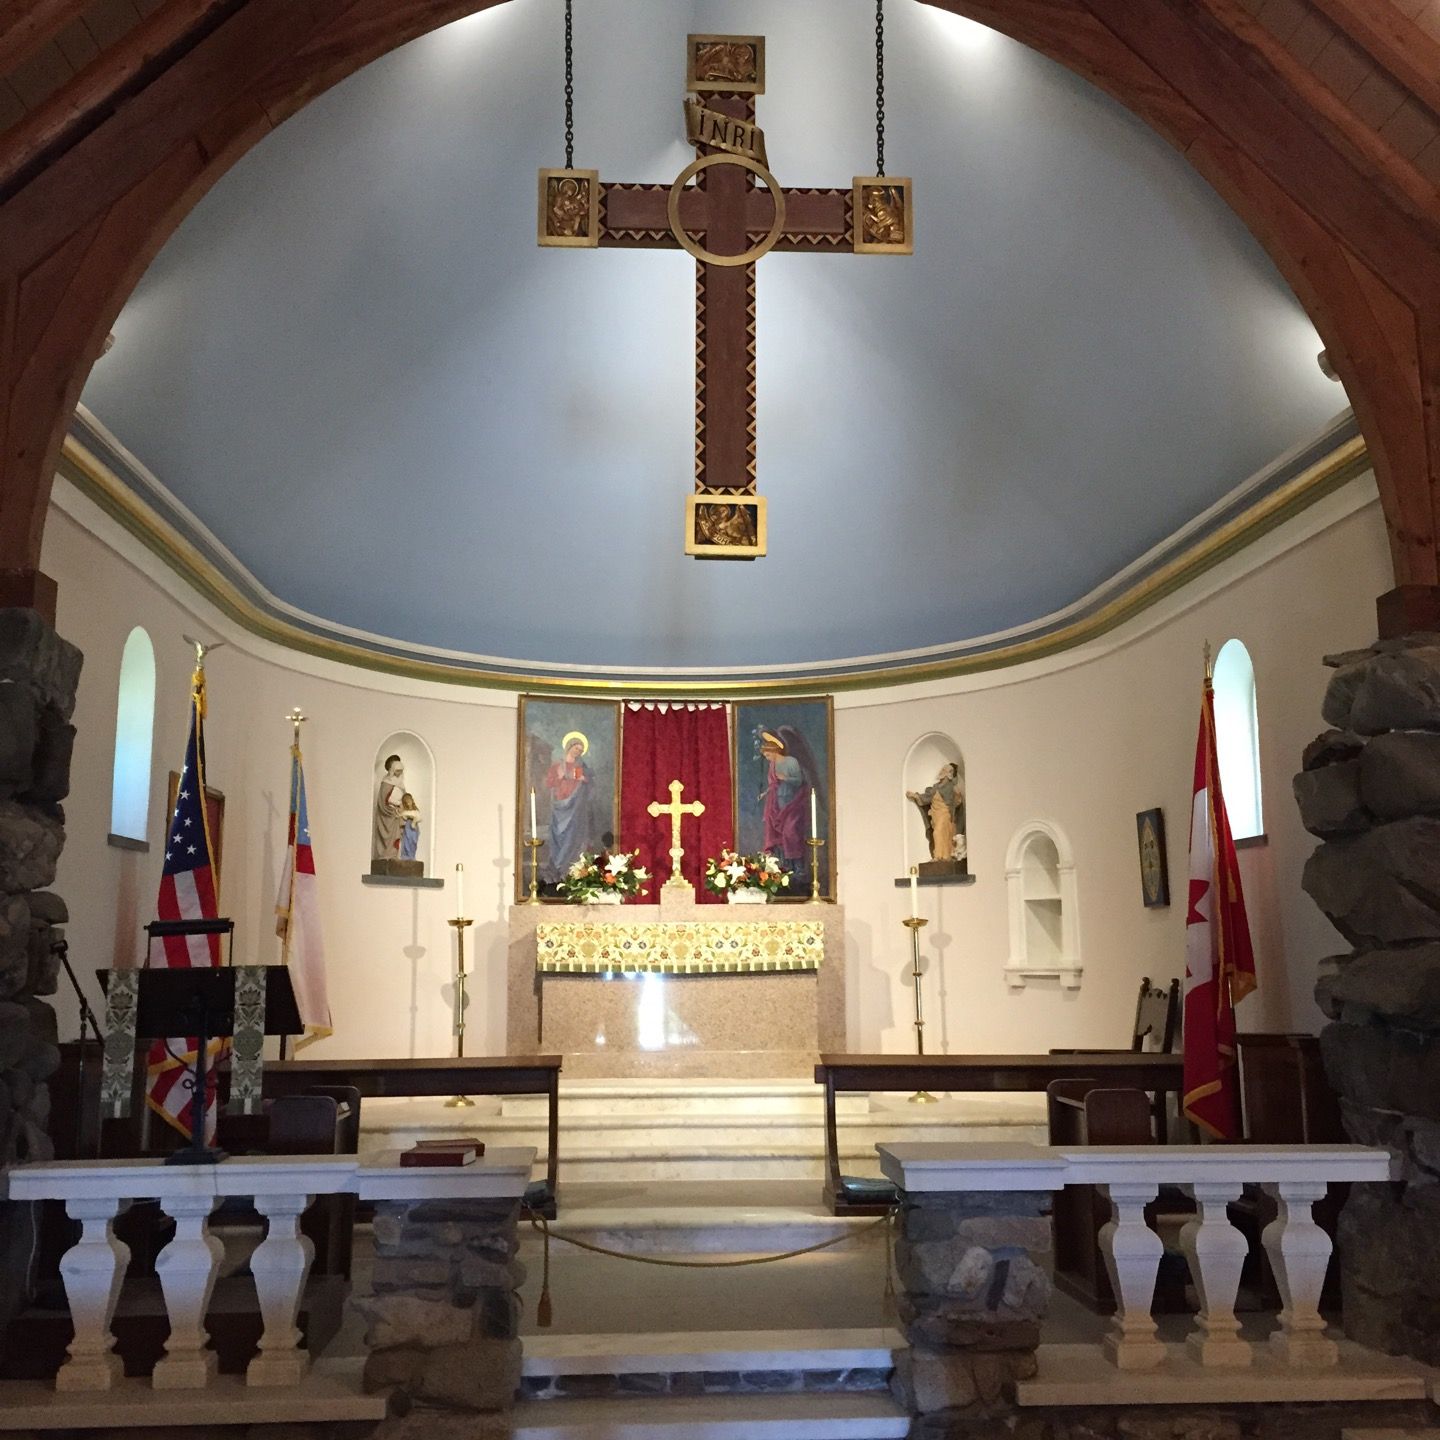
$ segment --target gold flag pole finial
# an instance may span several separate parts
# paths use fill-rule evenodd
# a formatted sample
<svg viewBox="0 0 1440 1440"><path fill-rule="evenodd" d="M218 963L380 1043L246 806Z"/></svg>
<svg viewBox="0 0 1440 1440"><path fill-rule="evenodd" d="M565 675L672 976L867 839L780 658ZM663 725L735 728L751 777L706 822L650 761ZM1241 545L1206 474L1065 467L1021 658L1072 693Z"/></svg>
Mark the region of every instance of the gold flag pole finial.
<svg viewBox="0 0 1440 1440"><path fill-rule="evenodd" d="M300 706L294 706L285 717L286 721L292 725L293 733L292 749L298 753L300 742L300 726L308 720Z"/></svg>
<svg viewBox="0 0 1440 1440"><path fill-rule="evenodd" d="M1207 639L1204 643L1203 649L1204 665L1204 678L1207 685L1213 681L1213 655L1211 643Z"/></svg>

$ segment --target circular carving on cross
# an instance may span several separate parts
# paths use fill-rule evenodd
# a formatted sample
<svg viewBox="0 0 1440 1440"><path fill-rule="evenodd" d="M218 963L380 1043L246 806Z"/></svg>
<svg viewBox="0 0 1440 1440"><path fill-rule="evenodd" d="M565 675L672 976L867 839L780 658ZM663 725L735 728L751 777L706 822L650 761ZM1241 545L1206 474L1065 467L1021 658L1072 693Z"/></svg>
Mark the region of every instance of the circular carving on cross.
<svg viewBox="0 0 1440 1440"><path fill-rule="evenodd" d="M757 260L773 248L783 230L785 222L785 207L784 194L772 173L757 161L749 157L724 153L713 153L696 159L686 166L671 187L668 202L668 217L671 230L680 246L698 261L726 267L742 266ZM690 180L701 171L715 164L733 164L752 172L765 184L774 201L775 215L770 230L763 240L743 252L733 255L721 255L706 250L687 234L680 223L679 208L681 194Z"/></svg>

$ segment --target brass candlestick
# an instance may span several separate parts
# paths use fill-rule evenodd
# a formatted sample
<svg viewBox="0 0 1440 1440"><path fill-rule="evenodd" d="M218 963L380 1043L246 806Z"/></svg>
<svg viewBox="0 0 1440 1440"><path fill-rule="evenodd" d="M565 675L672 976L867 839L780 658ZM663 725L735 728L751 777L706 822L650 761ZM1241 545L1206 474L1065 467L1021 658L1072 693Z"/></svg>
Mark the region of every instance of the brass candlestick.
<svg viewBox="0 0 1440 1440"><path fill-rule="evenodd" d="M455 1032L457 1039L456 1058L464 1058L464 1040L466 1025L466 1011L468 1003L464 945L464 932L473 922L469 918L457 917L446 922L457 931L458 965L456 984L456 1009ZM472 1108L475 1102L467 1096L456 1094L445 1102L446 1108Z"/></svg>
<svg viewBox="0 0 1440 1440"><path fill-rule="evenodd" d="M820 892L819 877L819 864L820 850L826 843L823 839L811 836L806 842L811 851L812 888L811 901L817 902L823 899Z"/></svg>
<svg viewBox="0 0 1440 1440"><path fill-rule="evenodd" d="M521 903L528 905L537 905L541 903L538 892L538 873L539 851L545 842L541 839L533 837L523 842L530 851L530 881L529 894L526 900Z"/></svg>
<svg viewBox="0 0 1440 1440"><path fill-rule="evenodd" d="M924 917L910 916L901 921L910 930L912 945L912 976L914 985L915 1013L914 1027L916 1032L917 1054L922 1057L925 1053L923 1032L924 1028L922 994L922 973L920 963L919 932L928 922ZM936 1103L936 1097L924 1090L919 1090L910 1097L910 1102L923 1104Z"/></svg>

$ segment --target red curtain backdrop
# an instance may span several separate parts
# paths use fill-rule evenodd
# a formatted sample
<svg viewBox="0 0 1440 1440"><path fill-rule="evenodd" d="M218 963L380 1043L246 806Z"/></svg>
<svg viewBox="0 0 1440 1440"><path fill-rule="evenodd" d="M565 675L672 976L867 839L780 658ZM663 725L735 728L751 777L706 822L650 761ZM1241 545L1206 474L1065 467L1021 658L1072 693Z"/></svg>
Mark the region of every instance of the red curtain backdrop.
<svg viewBox="0 0 1440 1440"><path fill-rule="evenodd" d="M698 900L709 903L723 901L723 897L704 890L702 880L705 861L733 844L733 810L728 712L722 705L633 709L626 705L622 712L622 769L620 842L626 850L640 849L641 861L654 877L649 896L638 903L657 904L659 887L670 876L670 816L651 817L647 810L651 800L670 804L669 782L677 779L685 786L681 802L702 801L707 809L701 817L686 816L682 821L683 875L694 885Z"/></svg>

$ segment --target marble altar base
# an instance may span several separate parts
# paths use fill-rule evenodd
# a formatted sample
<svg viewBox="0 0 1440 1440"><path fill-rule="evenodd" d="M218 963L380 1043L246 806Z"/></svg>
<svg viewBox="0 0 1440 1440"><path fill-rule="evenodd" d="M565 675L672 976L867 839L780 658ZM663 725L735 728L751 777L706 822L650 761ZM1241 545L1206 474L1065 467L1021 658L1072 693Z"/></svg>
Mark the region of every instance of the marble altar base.
<svg viewBox="0 0 1440 1440"><path fill-rule="evenodd" d="M746 921L753 918L820 922L824 927L824 958L817 970L776 974L666 975L541 975L536 972L536 925L561 921L645 923L662 919L662 906L514 906L510 912L507 1047L512 1055L537 1051L562 1054L567 1078L809 1078L820 1050L845 1048L845 965L843 908L831 904L767 906L756 917L738 907L702 906L665 896L664 920Z"/></svg>

